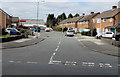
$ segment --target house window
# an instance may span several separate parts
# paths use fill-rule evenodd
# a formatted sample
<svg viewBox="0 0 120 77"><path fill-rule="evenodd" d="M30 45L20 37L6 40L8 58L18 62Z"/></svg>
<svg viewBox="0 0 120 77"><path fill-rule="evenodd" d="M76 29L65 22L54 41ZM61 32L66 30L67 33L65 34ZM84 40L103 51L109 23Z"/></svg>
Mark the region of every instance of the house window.
<svg viewBox="0 0 120 77"><path fill-rule="evenodd" d="M110 22L114 21L113 20L113 18L110 18Z"/></svg>
<svg viewBox="0 0 120 77"><path fill-rule="evenodd" d="M82 22L79 23L82 24Z"/></svg>
<svg viewBox="0 0 120 77"><path fill-rule="evenodd" d="M101 23L101 19L99 17L97 20L97 23Z"/></svg>
<svg viewBox="0 0 120 77"><path fill-rule="evenodd" d="M103 18L103 22L106 22L108 20L104 19Z"/></svg>

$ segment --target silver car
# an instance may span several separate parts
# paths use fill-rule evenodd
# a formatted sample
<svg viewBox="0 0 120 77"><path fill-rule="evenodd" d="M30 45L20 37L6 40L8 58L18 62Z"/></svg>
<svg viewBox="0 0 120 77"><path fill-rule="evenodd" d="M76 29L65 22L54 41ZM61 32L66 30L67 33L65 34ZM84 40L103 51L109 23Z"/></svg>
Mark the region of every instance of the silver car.
<svg viewBox="0 0 120 77"><path fill-rule="evenodd" d="M65 36L74 36L74 32L76 31L73 30L67 30L65 34Z"/></svg>

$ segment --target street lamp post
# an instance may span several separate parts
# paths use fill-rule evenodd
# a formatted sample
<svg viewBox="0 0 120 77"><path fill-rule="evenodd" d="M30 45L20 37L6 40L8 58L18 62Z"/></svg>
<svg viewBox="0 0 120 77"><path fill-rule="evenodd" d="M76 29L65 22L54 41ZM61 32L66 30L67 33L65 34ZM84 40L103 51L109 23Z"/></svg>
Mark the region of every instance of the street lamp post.
<svg viewBox="0 0 120 77"><path fill-rule="evenodd" d="M37 3L37 28L39 24L39 18L38 20L39 16L39 0ZM37 30L37 34L36 38L38 38L38 28Z"/></svg>
<svg viewBox="0 0 120 77"><path fill-rule="evenodd" d="M38 0L37 5L37 34L36 38L38 38L38 32L39 20L39 4L40 0ZM40 2L45 2L45 0L43 0Z"/></svg>

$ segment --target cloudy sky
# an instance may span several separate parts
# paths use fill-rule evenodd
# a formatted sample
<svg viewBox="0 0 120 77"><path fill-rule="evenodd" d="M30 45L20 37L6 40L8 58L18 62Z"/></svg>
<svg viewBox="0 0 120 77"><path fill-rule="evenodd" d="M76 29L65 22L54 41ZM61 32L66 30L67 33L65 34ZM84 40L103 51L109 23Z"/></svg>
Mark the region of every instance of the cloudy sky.
<svg viewBox="0 0 120 77"><path fill-rule="evenodd" d="M17 16L21 18L22 19L32 19L37 18L37 2L39 1L39 18L42 19L46 20L47 15L51 13L51 14L55 14L55 16L56 16L64 12L65 12L67 16L70 12L71 13L74 15L75 13L79 13L81 15L84 11L84 13L89 14L91 12L102 12L108 10L110 10L114 5L118 6L118 4L119 0L101 0L98 2L97 0L0 0L0 7L9 14L13 16Z"/></svg>

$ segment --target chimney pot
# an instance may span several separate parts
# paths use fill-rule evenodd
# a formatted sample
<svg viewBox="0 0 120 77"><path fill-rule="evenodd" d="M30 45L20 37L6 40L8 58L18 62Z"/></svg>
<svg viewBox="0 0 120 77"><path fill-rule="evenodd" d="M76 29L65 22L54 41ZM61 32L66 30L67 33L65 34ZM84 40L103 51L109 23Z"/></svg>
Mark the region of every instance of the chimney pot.
<svg viewBox="0 0 120 77"><path fill-rule="evenodd" d="M92 14L94 14L94 12L89 13Z"/></svg>
<svg viewBox="0 0 120 77"><path fill-rule="evenodd" d="M112 9L116 9L118 7L116 6L112 6Z"/></svg>
<svg viewBox="0 0 120 77"><path fill-rule="evenodd" d="M81 14L84 16L85 14L86 13Z"/></svg>

